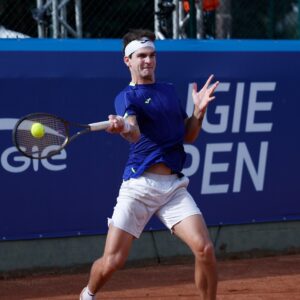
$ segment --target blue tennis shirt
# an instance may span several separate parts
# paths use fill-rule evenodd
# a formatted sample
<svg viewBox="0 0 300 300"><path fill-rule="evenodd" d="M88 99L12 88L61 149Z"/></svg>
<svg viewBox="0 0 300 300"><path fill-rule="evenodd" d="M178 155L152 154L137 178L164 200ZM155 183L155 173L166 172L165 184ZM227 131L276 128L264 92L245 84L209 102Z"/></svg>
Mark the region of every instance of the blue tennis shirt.
<svg viewBox="0 0 300 300"><path fill-rule="evenodd" d="M185 133L184 121L188 116L181 106L173 85L166 83L155 83L153 84L147 84L129 85L115 97L115 107L117 115L123 116L126 115L135 115L140 129L141 135L140 139L134 143L130 143L129 156L124 170L123 179L126 180L138 177L151 166L158 163L163 163L171 169L175 173L180 173L183 167L186 157L183 145L184 131Z"/></svg>

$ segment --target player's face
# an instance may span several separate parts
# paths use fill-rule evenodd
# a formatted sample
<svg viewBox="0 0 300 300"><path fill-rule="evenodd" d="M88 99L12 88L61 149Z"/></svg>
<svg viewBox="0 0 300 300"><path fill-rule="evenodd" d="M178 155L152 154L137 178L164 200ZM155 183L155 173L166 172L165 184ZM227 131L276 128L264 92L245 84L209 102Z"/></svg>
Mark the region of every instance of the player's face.
<svg viewBox="0 0 300 300"><path fill-rule="evenodd" d="M132 79L135 83L141 83L139 84L148 83L153 83L155 80L154 71L155 73L156 61L156 53L154 49L149 47L139 49L132 54L131 58L125 58L125 62L129 68L131 73Z"/></svg>

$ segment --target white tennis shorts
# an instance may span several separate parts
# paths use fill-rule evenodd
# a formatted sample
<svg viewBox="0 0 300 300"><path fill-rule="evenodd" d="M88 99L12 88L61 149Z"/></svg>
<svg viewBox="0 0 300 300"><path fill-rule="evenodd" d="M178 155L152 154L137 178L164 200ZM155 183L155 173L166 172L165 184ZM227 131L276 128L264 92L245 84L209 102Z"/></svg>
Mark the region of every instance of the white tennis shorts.
<svg viewBox="0 0 300 300"><path fill-rule="evenodd" d="M147 223L154 214L164 223L166 227L172 230L173 226L189 216L201 213L194 200L187 190L189 179L185 176L180 178L176 175L159 175L151 173L145 173L137 178L132 178L122 183L114 210L112 218L108 219L108 223L133 235L134 237L139 238Z"/></svg>

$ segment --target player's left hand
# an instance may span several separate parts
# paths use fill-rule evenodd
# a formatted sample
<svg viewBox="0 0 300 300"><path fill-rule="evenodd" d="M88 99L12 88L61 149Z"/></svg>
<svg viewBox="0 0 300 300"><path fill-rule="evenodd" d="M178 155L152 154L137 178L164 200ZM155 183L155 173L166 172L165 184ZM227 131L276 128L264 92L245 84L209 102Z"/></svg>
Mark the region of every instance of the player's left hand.
<svg viewBox="0 0 300 300"><path fill-rule="evenodd" d="M201 118L204 114L208 105L211 101L215 99L215 95L214 97L213 95L219 83L219 81L217 81L212 84L211 85L212 78L213 80L214 75L210 75L210 76L200 91L197 91L197 85L198 84L194 83L192 94L193 101L195 106L194 112L194 116L197 118Z"/></svg>

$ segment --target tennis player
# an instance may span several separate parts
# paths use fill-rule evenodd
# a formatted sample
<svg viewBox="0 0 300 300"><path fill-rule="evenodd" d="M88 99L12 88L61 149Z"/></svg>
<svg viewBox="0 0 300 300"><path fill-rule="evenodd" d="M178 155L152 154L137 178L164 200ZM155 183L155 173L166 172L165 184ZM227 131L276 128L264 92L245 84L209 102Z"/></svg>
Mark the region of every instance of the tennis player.
<svg viewBox="0 0 300 300"><path fill-rule="evenodd" d="M156 57L154 32L144 30L132 30L124 36L124 62L127 66L131 75L131 82L125 89L118 94L115 100L116 115L109 115L111 125L106 131L119 134L128 141L130 146L129 157L124 170L123 179L112 217L108 222L109 226L106 243L103 256L93 263L88 284L81 293L80 300L94 300L96 294L115 271L123 266L128 256L133 240L139 238L146 224L154 214L162 221L167 228L189 246L195 257L195 283L199 293L199 299L206 300L216 300L217 280L216 262L213 246L203 217L192 196L188 193L187 188L189 182L188 178L181 173L185 160L186 155L184 151L183 143L193 143L198 136L208 104L216 97L212 96L219 82L212 83L213 76L209 77L202 89L198 91L195 83L192 95L194 106L193 114L188 117L180 104L173 85L169 83L157 83L155 79Z"/></svg>

